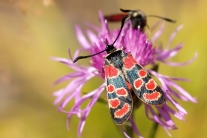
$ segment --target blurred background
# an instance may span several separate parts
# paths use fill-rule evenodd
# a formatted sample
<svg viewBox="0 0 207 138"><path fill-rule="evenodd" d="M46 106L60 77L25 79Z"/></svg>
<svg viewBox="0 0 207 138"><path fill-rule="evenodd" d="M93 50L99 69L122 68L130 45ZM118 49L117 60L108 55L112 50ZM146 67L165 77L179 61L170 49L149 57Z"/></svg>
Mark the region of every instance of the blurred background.
<svg viewBox="0 0 207 138"><path fill-rule="evenodd" d="M171 76L189 78L191 81L187 83L178 83L187 91L198 100L197 104L179 101L187 111L186 121L181 121L172 117L179 129L170 132L174 138L193 138L197 137L202 138L207 137L206 131L207 127L207 93L206 95L207 66L206 62L207 56L207 25L206 10L207 1L203 0L196 1L194 0L175 0L171 1L167 0L132 0L128 1L124 0L104 0L104 1L90 0L0 0L0 138L70 138L77 137L77 131L78 121L77 117L73 117L70 126L69 132L66 127L66 123L67 115L57 111L57 106L53 106L54 98L52 93L66 85L66 83L55 86L50 86L54 81L71 70L62 64L50 60L50 57L55 56L68 58L68 47L73 54L80 46L77 40L74 25L76 24L80 25L82 29L86 28L84 21L99 26L98 15L98 10L101 10L104 14L119 13L119 8L132 9L142 9L146 14L163 15L169 18L177 20L176 24L166 23L165 29L159 41L166 45L171 34L181 23L185 27L178 33L171 46L172 47L181 42L185 45L179 53L172 61L183 62L192 58L195 52L198 52L198 57L194 63L184 67L169 67L161 64L160 73ZM110 115L105 113L110 112L107 106L97 103L93 108L87 120L82 136L84 138L101 137L99 138L118 137L124 137L111 120ZM136 123L142 135L147 137L153 122L147 120L143 106L135 113ZM164 138L168 136L161 126L159 126L156 138ZM151 17L148 21L148 25L151 26L158 20ZM119 27L119 24L110 24L111 28ZM68 108L72 107L72 101Z"/></svg>

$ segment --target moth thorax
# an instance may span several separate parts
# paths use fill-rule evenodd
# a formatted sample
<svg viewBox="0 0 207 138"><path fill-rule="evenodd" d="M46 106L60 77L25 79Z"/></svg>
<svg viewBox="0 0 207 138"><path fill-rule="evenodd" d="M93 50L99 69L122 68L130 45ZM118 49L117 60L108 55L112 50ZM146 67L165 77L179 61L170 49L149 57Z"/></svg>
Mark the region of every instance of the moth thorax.
<svg viewBox="0 0 207 138"><path fill-rule="evenodd" d="M115 51L115 52L111 54L109 58L110 58L111 63L117 68L122 68L123 64L123 59L122 52L120 51Z"/></svg>
<svg viewBox="0 0 207 138"><path fill-rule="evenodd" d="M145 13L139 10L133 13L132 14L130 18L131 19L133 28L136 28L134 29L138 28L139 25L141 29L142 28L146 26L146 22L147 22Z"/></svg>

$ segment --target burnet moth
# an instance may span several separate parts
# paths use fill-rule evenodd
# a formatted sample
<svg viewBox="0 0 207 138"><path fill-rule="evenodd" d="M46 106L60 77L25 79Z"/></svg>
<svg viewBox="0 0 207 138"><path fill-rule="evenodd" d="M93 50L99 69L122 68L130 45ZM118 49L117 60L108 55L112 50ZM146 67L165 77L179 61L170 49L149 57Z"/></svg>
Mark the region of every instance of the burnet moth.
<svg viewBox="0 0 207 138"><path fill-rule="evenodd" d="M80 56L74 59L74 63L81 59L91 57L101 53L105 51L108 53L105 57L105 62L104 69L105 73L106 87L109 107L111 116L114 122L118 125L120 125L127 121L130 116L132 112L133 106L133 100L132 95L136 94L135 95L143 102L150 105L160 105L165 103L165 98L163 90L158 85L152 78L146 70L144 70L142 66L137 63L130 53L126 53L121 49L115 49L114 44L118 38L122 30L125 20L128 16L123 17L121 27L118 35L114 42L110 45L106 44L106 48L102 51L92 55L84 56Z"/></svg>
<svg viewBox="0 0 207 138"><path fill-rule="evenodd" d="M132 25L132 27L135 29L140 28L142 32L144 29L146 25L147 27L147 17L155 17L160 18L166 21L171 22L175 22L177 21L168 18L162 17L155 15L146 15L143 11L139 10L128 10L120 9L123 13L114 14L105 16L104 17L107 21L112 22L122 21L123 17L125 17L127 14L130 21L131 19Z"/></svg>

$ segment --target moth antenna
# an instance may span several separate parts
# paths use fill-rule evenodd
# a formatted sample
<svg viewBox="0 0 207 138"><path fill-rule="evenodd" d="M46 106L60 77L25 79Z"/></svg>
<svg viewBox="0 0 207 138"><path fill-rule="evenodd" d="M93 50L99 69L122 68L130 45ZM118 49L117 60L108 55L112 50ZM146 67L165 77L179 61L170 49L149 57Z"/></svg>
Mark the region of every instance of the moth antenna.
<svg viewBox="0 0 207 138"><path fill-rule="evenodd" d="M120 35L124 25L124 23L126 19L129 15L127 15L123 17L121 24L120 30L116 38L112 44L110 45L109 45L104 42L107 46L105 50L104 48L104 50L99 52L95 54L84 56L80 56L76 57L73 61L73 63L77 62L78 60L90 57L97 55L105 51L107 51L107 53L113 50L114 48L115 50L114 45Z"/></svg>
<svg viewBox="0 0 207 138"><path fill-rule="evenodd" d="M132 11L133 10L128 10L120 8L121 11L127 13Z"/></svg>
<svg viewBox="0 0 207 138"><path fill-rule="evenodd" d="M103 52L107 50L106 49L102 51L95 54L84 56L79 56L74 59L73 62L74 63L81 59L82 59L94 56Z"/></svg>
<svg viewBox="0 0 207 138"><path fill-rule="evenodd" d="M129 15L127 15L123 17L121 24L120 30L117 36L112 45L114 45L115 41L116 42L120 35L124 25L124 23L127 17L128 19Z"/></svg>
<svg viewBox="0 0 207 138"><path fill-rule="evenodd" d="M147 15L147 17L154 17L162 19L169 22L175 23L177 21L175 20L174 20L167 18L155 15Z"/></svg>

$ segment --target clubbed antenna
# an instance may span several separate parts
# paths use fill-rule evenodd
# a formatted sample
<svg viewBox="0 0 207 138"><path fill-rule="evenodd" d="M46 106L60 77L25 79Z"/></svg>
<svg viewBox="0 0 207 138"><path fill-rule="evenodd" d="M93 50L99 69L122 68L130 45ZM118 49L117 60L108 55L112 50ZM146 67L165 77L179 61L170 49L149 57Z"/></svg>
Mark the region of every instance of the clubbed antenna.
<svg viewBox="0 0 207 138"><path fill-rule="evenodd" d="M177 21L175 20L174 20L167 18L155 15L147 15L147 17L154 17L162 19L169 22L175 23Z"/></svg>

